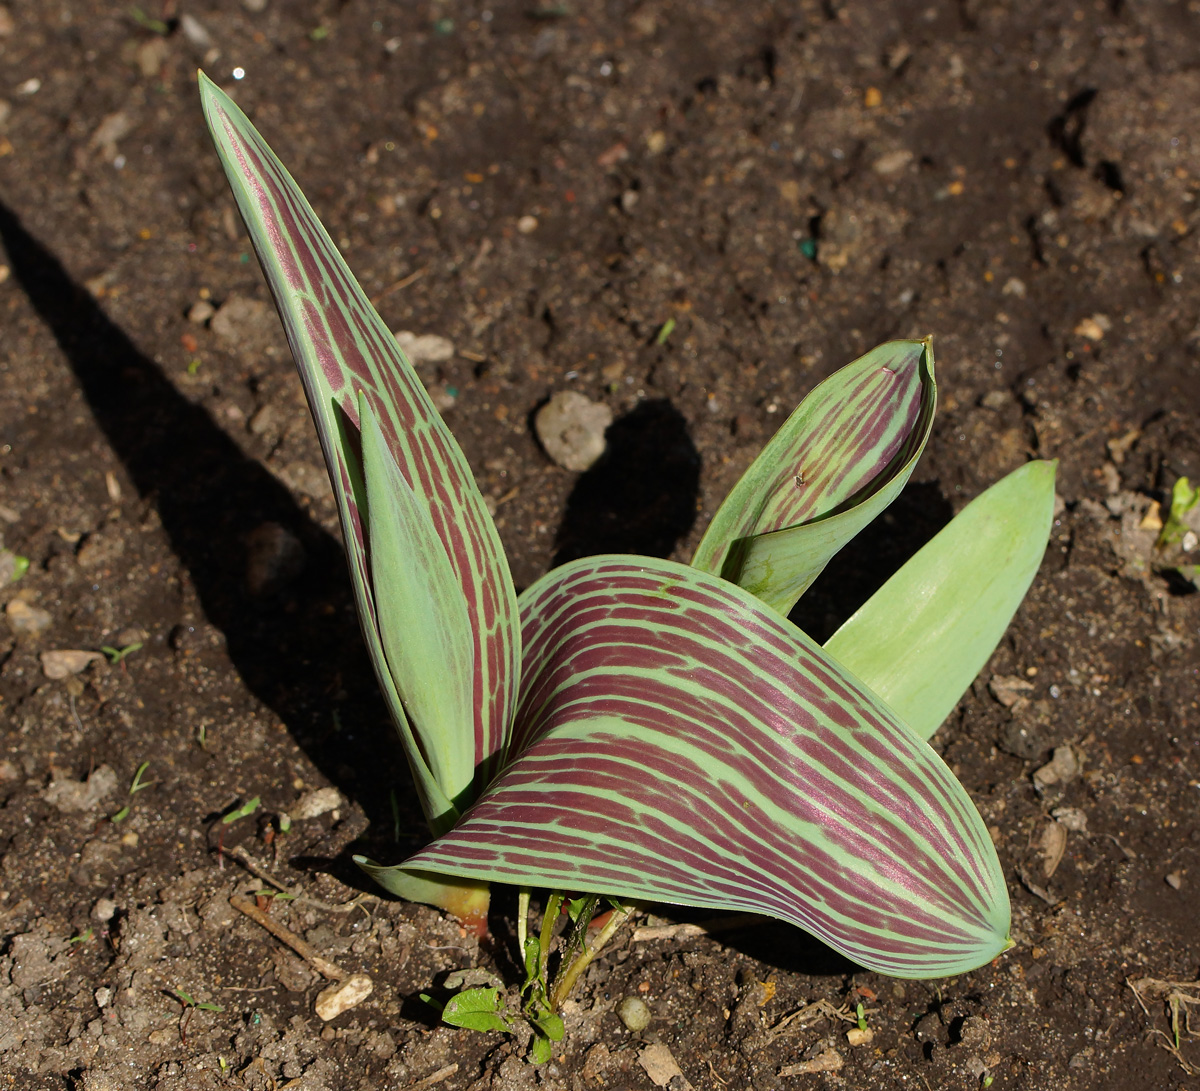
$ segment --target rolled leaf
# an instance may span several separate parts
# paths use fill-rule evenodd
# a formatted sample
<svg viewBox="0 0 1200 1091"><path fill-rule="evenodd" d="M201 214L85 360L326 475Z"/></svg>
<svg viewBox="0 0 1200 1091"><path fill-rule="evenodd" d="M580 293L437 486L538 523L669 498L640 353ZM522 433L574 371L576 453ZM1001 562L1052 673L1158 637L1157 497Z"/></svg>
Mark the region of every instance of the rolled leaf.
<svg viewBox="0 0 1200 1091"><path fill-rule="evenodd" d="M931 340L887 342L835 373L816 387L787 420L724 500L692 559L693 566L737 583L785 615L838 550L893 501L908 480L930 432L936 400Z"/></svg>
<svg viewBox="0 0 1200 1091"><path fill-rule="evenodd" d="M308 396L336 494L364 637L415 772L426 814L435 831L458 817L452 802L463 795L458 782L439 784L436 794L426 789L422 751L444 726L433 727L405 717L406 693L398 690L389 670L367 559L369 545L363 517L364 487L360 455L358 396L361 392L376 419L395 464L418 502L424 505L465 600L472 631L472 716L455 727L455 739L442 743L467 753L475 773L468 796L481 790L501 761L513 707L519 659L519 633L514 590L500 540L463 455L383 321L379 318L292 178L241 111L215 84L200 74L201 95L209 128L278 308Z"/></svg>
<svg viewBox="0 0 1200 1091"><path fill-rule="evenodd" d="M944 720L985 665L1009 625L1042 562L1053 519L1055 462L1033 461L1011 473L972 501L840 627L824 646L825 650L869 687L921 738L928 738Z"/></svg>
<svg viewBox="0 0 1200 1091"><path fill-rule="evenodd" d="M422 726L422 756L438 785L454 797L470 792L474 776L474 751L461 746L461 725L472 723L473 637L467 606L452 566L433 525L427 506L418 499L396 465L365 395L359 399L363 461L367 501L368 555L382 643L391 676L402 698L409 720ZM457 801L468 805L472 798Z"/></svg>
<svg viewBox="0 0 1200 1091"><path fill-rule="evenodd" d="M408 867L481 879L723 909L769 913L802 927L864 965L898 977L953 975L986 962L1006 948L1010 906L991 837L961 785L937 755L820 648L762 603L726 581L685 566L647 558L609 556L581 560L551 572L522 595L524 678L509 765L458 825L407 861Z"/></svg>

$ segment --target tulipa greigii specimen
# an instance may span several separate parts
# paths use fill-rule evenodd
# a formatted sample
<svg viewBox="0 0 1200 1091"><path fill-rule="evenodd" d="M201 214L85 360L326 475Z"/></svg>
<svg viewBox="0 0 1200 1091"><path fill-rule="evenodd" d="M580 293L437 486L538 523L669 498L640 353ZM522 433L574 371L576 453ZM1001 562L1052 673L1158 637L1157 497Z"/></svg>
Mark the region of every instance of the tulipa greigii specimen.
<svg viewBox="0 0 1200 1091"><path fill-rule="evenodd" d="M358 862L393 893L445 908L484 928L490 883L771 914L807 930L864 966L902 978L952 975L980 966L1008 947L1009 900L992 840L968 795L926 740L991 655L1038 569L1052 518L1054 465L1030 462L976 499L820 648L785 615L834 554L898 495L928 439L937 398L929 340L887 342L819 384L781 428L717 512L690 566L636 555L589 556L552 571L518 596L495 528L464 457L383 321L376 314L294 181L241 111L203 74L200 79L205 115L300 368L335 489L364 636L407 756L433 840L399 867ZM527 1007L540 1043L562 1031L545 985L546 927L525 943ZM472 990L459 1006L459 1025L507 1026L494 990Z"/></svg>

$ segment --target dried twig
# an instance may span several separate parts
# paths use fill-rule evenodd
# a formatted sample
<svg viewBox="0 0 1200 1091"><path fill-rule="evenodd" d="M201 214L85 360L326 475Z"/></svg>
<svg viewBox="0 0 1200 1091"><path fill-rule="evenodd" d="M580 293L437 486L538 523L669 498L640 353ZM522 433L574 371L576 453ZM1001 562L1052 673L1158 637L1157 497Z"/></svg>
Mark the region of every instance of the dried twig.
<svg viewBox="0 0 1200 1091"><path fill-rule="evenodd" d="M458 1072L459 1063L452 1063L417 1081L406 1086L402 1091L416 1091L442 1082Z"/></svg>
<svg viewBox="0 0 1200 1091"><path fill-rule="evenodd" d="M340 913L348 913L359 907L368 912L361 904L363 898L372 897L367 894L361 894L350 901L341 905L335 905L299 892L281 881L273 875L241 846L235 846L227 850L227 854L235 859L254 875L285 895L289 900L313 906L329 912Z"/></svg>
<svg viewBox="0 0 1200 1091"><path fill-rule="evenodd" d="M332 981L342 981L350 976L345 970L318 954L314 948L298 935L259 909L253 901L243 895L235 895L229 899L231 906L249 917L279 939L304 959L326 978Z"/></svg>

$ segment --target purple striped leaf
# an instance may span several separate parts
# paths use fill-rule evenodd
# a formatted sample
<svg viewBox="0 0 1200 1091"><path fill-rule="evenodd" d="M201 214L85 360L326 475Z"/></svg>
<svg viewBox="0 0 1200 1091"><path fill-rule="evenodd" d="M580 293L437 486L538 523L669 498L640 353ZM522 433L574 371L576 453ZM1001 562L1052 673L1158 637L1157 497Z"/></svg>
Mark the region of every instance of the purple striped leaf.
<svg viewBox="0 0 1200 1091"><path fill-rule="evenodd" d="M378 316L290 175L233 101L201 73L200 87L206 118L223 165L278 308L308 396L336 494L360 619L371 657L405 745L426 815L435 831L456 819L460 802L477 796L502 761L514 704L520 652L515 593L499 537L463 455L385 324ZM455 680L471 694L470 716L453 726L454 737L445 739L446 723L424 724L389 667L368 556L372 547L364 514L366 497L360 449L359 396L376 421L396 469L428 514L432 529L453 573L470 622L469 655L451 657L442 665L447 672L469 670L469 677ZM451 764L453 775L432 770L423 755L436 743L467 756ZM427 639L421 618L416 618L392 639L418 645Z"/></svg>
<svg viewBox="0 0 1200 1091"><path fill-rule="evenodd" d="M930 433L936 402L931 340L887 342L830 376L805 398L726 497L696 551L692 566L735 582L785 615L837 551L895 499L911 474Z"/></svg>
<svg viewBox="0 0 1200 1091"><path fill-rule="evenodd" d="M861 964L896 976L927 977L960 973L990 960L1008 946L1009 902L993 843L965 791L943 762L867 689L779 615L733 584L686 566L649 558L611 556L585 559L554 570L521 596L525 673L508 766L459 823L405 863L406 868L521 885L537 885L720 909L766 912L802 927Z"/></svg>

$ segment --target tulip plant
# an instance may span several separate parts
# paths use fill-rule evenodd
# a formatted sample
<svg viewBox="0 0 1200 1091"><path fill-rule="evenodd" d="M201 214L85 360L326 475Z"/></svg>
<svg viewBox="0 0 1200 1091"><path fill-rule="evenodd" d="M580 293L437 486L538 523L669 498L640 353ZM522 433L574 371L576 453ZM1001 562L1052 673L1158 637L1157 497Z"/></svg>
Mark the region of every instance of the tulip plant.
<svg viewBox="0 0 1200 1091"><path fill-rule="evenodd" d="M363 634L405 751L433 840L397 867L358 862L390 892L447 909L482 930L492 882L522 888L520 932L531 886L552 890L541 934L525 942L526 1010L542 1057L562 1028L553 1011L564 992L545 987L546 963L561 892L573 892L576 915L637 900L770 914L803 928L866 968L901 977L956 975L985 963L1010 946L1008 895L992 840L968 794L926 740L956 704L1000 640L1041 562L1052 517L1054 465L1031 461L980 496L889 580L822 648L791 623L786 615L836 551L893 500L909 477L930 433L937 396L929 339L885 343L823 381L798 407L720 506L690 565L641 556L599 555L564 564L517 595L496 529L467 462L406 359L289 174L236 105L201 74L205 115L298 363L334 485ZM446 1018L468 1026L507 1027L496 990L474 990L454 1000Z"/></svg>

